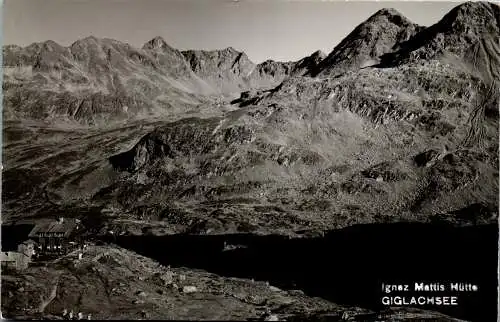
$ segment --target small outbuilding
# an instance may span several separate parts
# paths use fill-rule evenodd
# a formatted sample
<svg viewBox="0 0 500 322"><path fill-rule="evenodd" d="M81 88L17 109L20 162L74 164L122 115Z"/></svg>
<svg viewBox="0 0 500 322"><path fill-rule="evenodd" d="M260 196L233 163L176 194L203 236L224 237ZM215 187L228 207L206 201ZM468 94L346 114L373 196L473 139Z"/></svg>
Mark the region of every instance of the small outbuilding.
<svg viewBox="0 0 500 322"><path fill-rule="evenodd" d="M26 254L21 253L12 251L4 252L2 251L0 254L1 265L3 269L7 269L20 270L26 269L31 261L31 257L26 255Z"/></svg>

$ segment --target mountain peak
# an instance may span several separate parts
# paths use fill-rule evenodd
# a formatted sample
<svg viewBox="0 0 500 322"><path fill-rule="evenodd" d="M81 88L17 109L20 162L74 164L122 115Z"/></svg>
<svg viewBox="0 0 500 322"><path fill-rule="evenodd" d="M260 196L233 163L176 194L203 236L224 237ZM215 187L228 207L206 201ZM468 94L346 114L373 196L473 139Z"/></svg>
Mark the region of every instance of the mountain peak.
<svg viewBox="0 0 500 322"><path fill-rule="evenodd" d="M479 24L480 27L483 27L494 30L496 24L496 32L500 27L500 6L493 3L480 1L481 2L466 2L455 7L448 13L436 24L444 28L450 28L459 30L469 28Z"/></svg>
<svg viewBox="0 0 500 322"><path fill-rule="evenodd" d="M309 56L310 57L314 59L318 59L321 60L325 58L326 58L327 55L322 51L320 50L318 50L316 51Z"/></svg>
<svg viewBox="0 0 500 322"><path fill-rule="evenodd" d="M384 15L402 15L399 11L394 8L390 7L386 7L381 9L376 12L371 16Z"/></svg>
<svg viewBox="0 0 500 322"><path fill-rule="evenodd" d="M321 61L327 57L327 56L323 51L319 50L318 50L307 56L298 61L298 64L301 65L308 64L312 64L316 65L320 63Z"/></svg>
<svg viewBox="0 0 500 322"><path fill-rule="evenodd" d="M100 43L100 39L92 35L90 36L76 40L75 42L70 45L70 48L83 46L84 47L91 45L99 44Z"/></svg>
<svg viewBox="0 0 500 322"><path fill-rule="evenodd" d="M61 45L56 42L52 40L48 40L43 43L43 45L44 47L49 48L58 47L62 47Z"/></svg>
<svg viewBox="0 0 500 322"><path fill-rule="evenodd" d="M80 40L80 41L85 43L94 42L99 42L99 38L95 37L97 36L89 35L91 36L88 36Z"/></svg>
<svg viewBox="0 0 500 322"><path fill-rule="evenodd" d="M446 14L440 21L433 25L422 30L406 42L402 44L399 50L393 53L390 53L382 58L383 65L390 66L398 65L412 61L425 60L436 58L444 53L449 53L462 57L469 51L471 47L487 38L499 39L500 33L500 6L489 2L466 2L455 7Z"/></svg>
<svg viewBox="0 0 500 322"><path fill-rule="evenodd" d="M485 12L483 11L499 10L500 6L496 4L491 2L483 1L469 1L458 5L451 10L450 10L449 14L455 14L453 13L462 14L470 14L475 12L478 13Z"/></svg>
<svg viewBox="0 0 500 322"><path fill-rule="evenodd" d="M33 43L26 47L27 49L37 51L43 50L48 52L55 51L59 51L63 49L63 47L59 44L52 40L48 40L46 41Z"/></svg>
<svg viewBox="0 0 500 322"><path fill-rule="evenodd" d="M413 24L410 20L397 10L389 7L390 8L383 8L374 13L374 14L367 19L366 23L372 23L379 20L383 19L387 19L388 20L392 23L399 26Z"/></svg>
<svg viewBox="0 0 500 322"><path fill-rule="evenodd" d="M218 51L222 53L237 54L244 54L244 53L237 50L235 48L231 46L227 47L221 50Z"/></svg>
<svg viewBox="0 0 500 322"><path fill-rule="evenodd" d="M349 69L358 68L369 62L375 61L384 54L391 52L401 43L409 39L418 32L421 27L409 20L396 10L392 8L383 8L372 15L365 21L361 23L335 47L331 53L321 62L318 71L324 75L331 75L344 72Z"/></svg>
<svg viewBox="0 0 500 322"><path fill-rule="evenodd" d="M157 36L155 37L143 45L143 49L167 49L172 49L161 36Z"/></svg>
<svg viewBox="0 0 500 322"><path fill-rule="evenodd" d="M293 71L293 75L314 75L317 71L319 64L326 58L326 54L320 50L318 50L296 62Z"/></svg>

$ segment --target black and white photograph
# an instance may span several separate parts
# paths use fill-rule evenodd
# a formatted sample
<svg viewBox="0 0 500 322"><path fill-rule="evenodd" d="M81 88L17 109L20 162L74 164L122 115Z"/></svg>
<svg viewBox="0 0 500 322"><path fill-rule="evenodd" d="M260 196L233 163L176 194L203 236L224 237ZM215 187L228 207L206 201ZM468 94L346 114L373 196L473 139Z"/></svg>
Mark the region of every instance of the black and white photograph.
<svg viewBox="0 0 500 322"><path fill-rule="evenodd" d="M251 321L497 321L499 314L499 122L500 100L500 4L490 1L195 0L2 0L1 169L1 319L9 320L132 320Z"/></svg>

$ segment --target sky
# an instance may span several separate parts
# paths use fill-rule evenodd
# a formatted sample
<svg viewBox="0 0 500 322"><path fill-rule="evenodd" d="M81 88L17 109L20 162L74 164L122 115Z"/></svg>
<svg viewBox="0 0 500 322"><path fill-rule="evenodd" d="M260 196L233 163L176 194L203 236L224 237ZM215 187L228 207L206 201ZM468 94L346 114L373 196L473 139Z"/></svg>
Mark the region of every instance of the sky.
<svg viewBox="0 0 500 322"><path fill-rule="evenodd" d="M53 40L62 45L67 46L79 39L91 36L115 39L139 47L156 36L162 36L170 46L181 50L190 49L201 49L210 50L231 47L245 52L252 61L259 63L267 59L282 61L297 60L310 54L319 49L328 54L355 27L381 8L393 7L414 22L427 26L431 25L459 3L447 1L424 2L416 1L369 1L277 0L58 0L3 0L2 17L3 44L14 44L25 46L35 42Z"/></svg>

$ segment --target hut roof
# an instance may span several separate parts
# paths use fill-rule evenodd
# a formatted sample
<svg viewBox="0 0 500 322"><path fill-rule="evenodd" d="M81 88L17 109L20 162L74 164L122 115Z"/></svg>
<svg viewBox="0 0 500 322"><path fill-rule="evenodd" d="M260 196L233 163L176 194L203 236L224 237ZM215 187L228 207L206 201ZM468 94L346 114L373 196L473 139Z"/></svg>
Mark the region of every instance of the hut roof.
<svg viewBox="0 0 500 322"><path fill-rule="evenodd" d="M30 238L36 237L40 234L47 233L63 233L63 237L68 237L73 231L77 225L77 221L74 219L66 219L62 220L46 222L43 222L36 225L32 230L29 235Z"/></svg>

